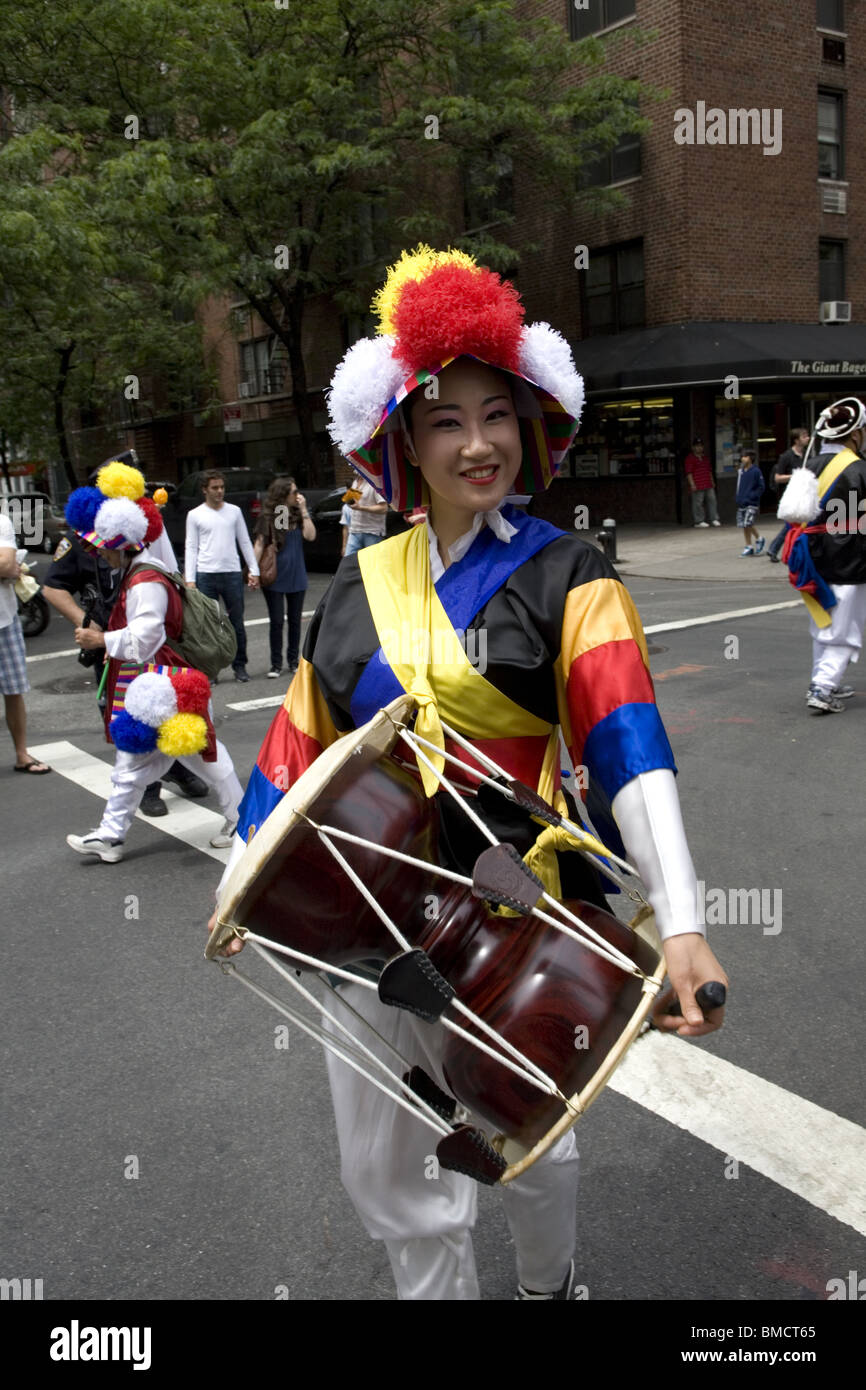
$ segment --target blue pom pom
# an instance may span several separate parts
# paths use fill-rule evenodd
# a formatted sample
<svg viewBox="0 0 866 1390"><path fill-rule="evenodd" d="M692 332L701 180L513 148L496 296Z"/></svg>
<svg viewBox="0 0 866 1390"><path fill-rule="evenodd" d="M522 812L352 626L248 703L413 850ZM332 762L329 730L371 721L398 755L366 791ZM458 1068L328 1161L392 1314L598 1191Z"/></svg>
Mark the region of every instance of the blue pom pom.
<svg viewBox="0 0 866 1390"><path fill-rule="evenodd" d="M124 709L112 719L109 726L109 733L118 750L133 754L150 752L156 748L158 731L145 723L134 718Z"/></svg>
<svg viewBox="0 0 866 1390"><path fill-rule="evenodd" d="M96 513L106 499L100 490L94 487L81 487L71 493L65 508L65 516L68 523L74 531L81 533L87 533L93 530Z"/></svg>

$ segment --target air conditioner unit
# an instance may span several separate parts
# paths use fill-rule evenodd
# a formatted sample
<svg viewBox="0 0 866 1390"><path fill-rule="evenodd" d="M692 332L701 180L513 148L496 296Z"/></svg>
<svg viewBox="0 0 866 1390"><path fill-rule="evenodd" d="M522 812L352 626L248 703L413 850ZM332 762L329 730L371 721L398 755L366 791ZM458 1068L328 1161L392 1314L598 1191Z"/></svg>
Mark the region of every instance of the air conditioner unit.
<svg viewBox="0 0 866 1390"><path fill-rule="evenodd" d="M254 384L249 381L244 381L239 384L238 392L240 398L246 398L252 396L254 392L253 388Z"/></svg>
<svg viewBox="0 0 866 1390"><path fill-rule="evenodd" d="M847 214L847 187L837 185L824 185L822 189L822 211L826 213Z"/></svg>
<svg viewBox="0 0 866 1390"><path fill-rule="evenodd" d="M851 321L851 303L847 301L825 301L820 304L820 323L846 323Z"/></svg>

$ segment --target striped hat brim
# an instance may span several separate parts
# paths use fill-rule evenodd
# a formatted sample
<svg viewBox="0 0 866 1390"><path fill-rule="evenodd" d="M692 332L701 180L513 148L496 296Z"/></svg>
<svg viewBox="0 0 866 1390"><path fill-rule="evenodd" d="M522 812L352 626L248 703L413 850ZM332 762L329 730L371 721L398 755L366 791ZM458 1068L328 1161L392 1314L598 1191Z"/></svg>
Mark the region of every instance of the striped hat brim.
<svg viewBox="0 0 866 1390"><path fill-rule="evenodd" d="M94 531L80 532L75 533L83 543L97 549L106 549L115 550L124 549L137 554L144 550L145 545L141 543L128 541L124 536L119 535L109 539L104 538Z"/></svg>

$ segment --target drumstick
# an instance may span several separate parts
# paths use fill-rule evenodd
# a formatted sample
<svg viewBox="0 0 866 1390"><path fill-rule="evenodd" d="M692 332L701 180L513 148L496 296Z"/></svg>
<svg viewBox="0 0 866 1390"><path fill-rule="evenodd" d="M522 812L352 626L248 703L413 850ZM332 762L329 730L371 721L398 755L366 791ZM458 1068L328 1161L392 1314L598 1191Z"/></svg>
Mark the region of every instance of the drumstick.
<svg viewBox="0 0 866 1390"><path fill-rule="evenodd" d="M726 1001L726 987L720 982L710 981L699 987L695 995L696 1001L704 1014L705 1018L708 1012L724 1005ZM667 1013L672 1016L681 1016L682 1010L679 1000L675 998L672 1005L667 1009Z"/></svg>

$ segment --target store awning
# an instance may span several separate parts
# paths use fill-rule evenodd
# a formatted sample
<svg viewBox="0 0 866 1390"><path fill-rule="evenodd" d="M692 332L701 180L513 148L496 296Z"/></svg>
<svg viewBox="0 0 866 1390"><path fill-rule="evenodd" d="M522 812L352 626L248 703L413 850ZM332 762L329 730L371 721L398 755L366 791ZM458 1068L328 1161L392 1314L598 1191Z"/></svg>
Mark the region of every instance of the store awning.
<svg viewBox="0 0 866 1390"><path fill-rule="evenodd" d="M811 385L829 379L866 377L866 324L821 325L813 324L702 322L660 326L586 339L572 343L575 360L589 393L642 389L655 390L670 386L720 384L731 374L748 381L793 381Z"/></svg>

